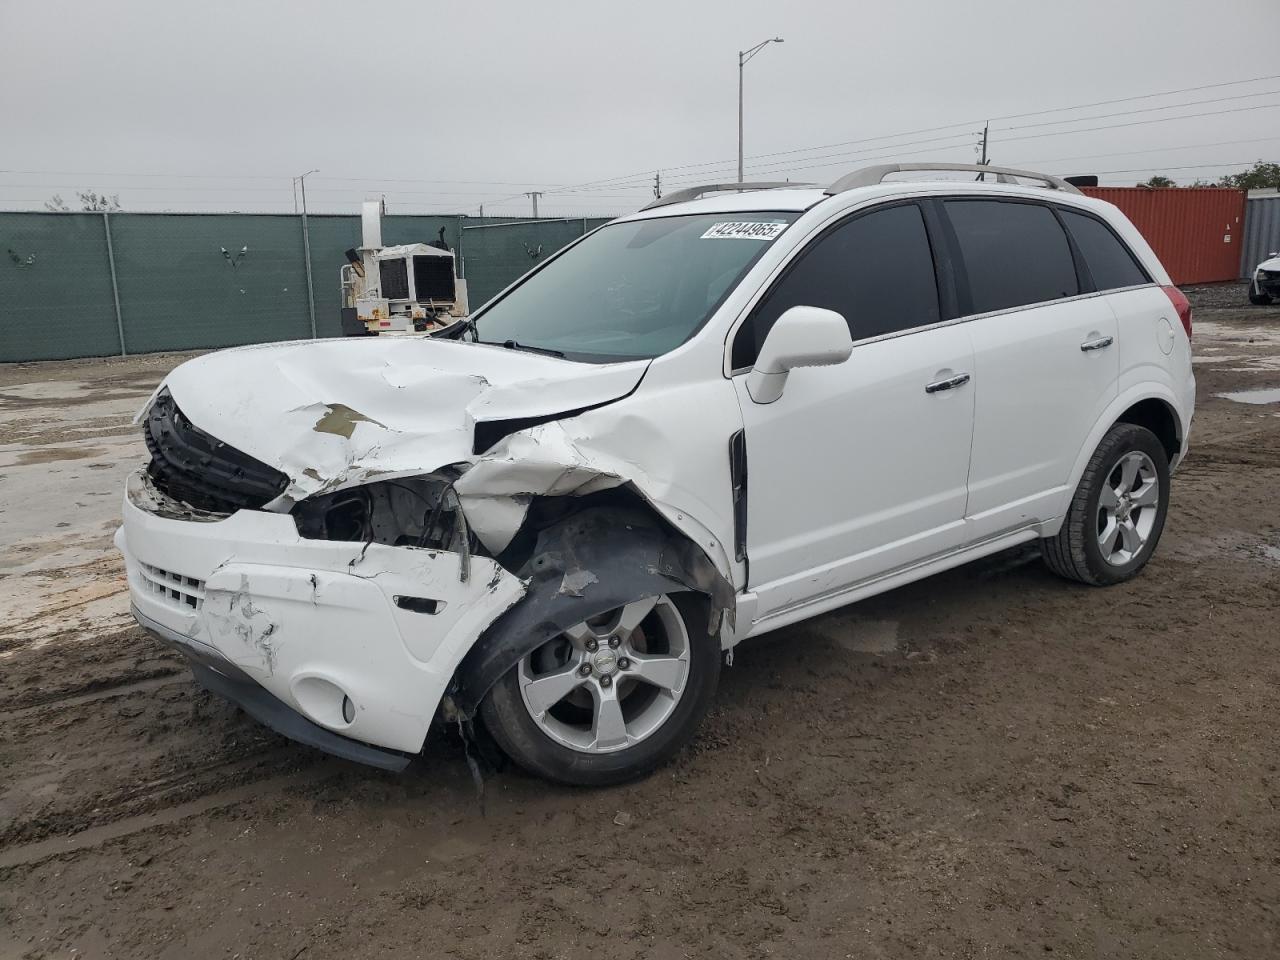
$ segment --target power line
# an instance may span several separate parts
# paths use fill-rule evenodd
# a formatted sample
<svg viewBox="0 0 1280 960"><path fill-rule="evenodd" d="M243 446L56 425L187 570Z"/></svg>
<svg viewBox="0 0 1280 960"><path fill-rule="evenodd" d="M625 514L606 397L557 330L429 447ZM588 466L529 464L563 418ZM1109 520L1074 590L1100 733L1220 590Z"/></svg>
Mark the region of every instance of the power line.
<svg viewBox="0 0 1280 960"><path fill-rule="evenodd" d="M1115 170L1097 171L1097 175L1111 175L1128 173L1163 172L1186 170L1223 168L1225 167L1252 166L1254 161L1242 161L1238 162L1226 162L1207 164L1159 167L1134 168Z"/></svg>
<svg viewBox="0 0 1280 960"><path fill-rule="evenodd" d="M1001 143L1058 136L1141 125L1145 125L1210 116L1220 116L1226 114L1280 107L1280 103L1265 104L1170 117L1159 118L1093 127L1001 138Z"/></svg>
<svg viewBox="0 0 1280 960"><path fill-rule="evenodd" d="M1214 83L1125 97L995 117L990 120L1008 120L1133 101L1270 80L1280 79L1280 74ZM825 144L785 151L748 156L748 160L766 159L775 156L810 152L826 149L949 129L954 127L981 124L980 119L874 137ZM647 177L654 167L650 166L647 170L571 185L552 192L560 192L619 180L628 181L641 177ZM669 171L705 167L721 168L736 161L736 157L724 160L678 165L662 165L662 169ZM1083 121L1090 118L1076 118ZM1063 123L1074 121L1064 119Z"/></svg>
<svg viewBox="0 0 1280 960"><path fill-rule="evenodd" d="M1120 156L1126 156L1181 150L1228 145L1234 145L1280 141L1280 137L1264 137L1251 139L1220 141L1205 143L1157 147L1140 150L1115 152L1102 154L1082 155L1060 158L1046 158L1018 161L1023 164L1055 163L1085 159L1099 159Z"/></svg>
<svg viewBox="0 0 1280 960"><path fill-rule="evenodd" d="M1135 114L1175 109L1207 104L1226 102L1260 96L1280 94L1280 90L1269 90L1254 93L1174 104L1128 110L1107 114L1061 120L1043 121L1035 123L1002 128L1006 130L1016 130L1071 123L1091 121Z"/></svg>
<svg viewBox="0 0 1280 960"><path fill-rule="evenodd" d="M186 174L147 172L24 170L0 169L0 174L31 176L103 177L114 178L241 180L263 180L287 182L291 177L266 175ZM336 182L401 183L492 186L558 186L552 183L533 183L527 181L475 180L412 178L390 178L317 176L313 179Z"/></svg>
<svg viewBox="0 0 1280 960"><path fill-rule="evenodd" d="M1106 100L1089 103L989 118L993 120L1006 120L1086 108L1140 100L1236 85L1280 79L1280 75L1269 75L1261 77L1208 84L1153 93Z"/></svg>

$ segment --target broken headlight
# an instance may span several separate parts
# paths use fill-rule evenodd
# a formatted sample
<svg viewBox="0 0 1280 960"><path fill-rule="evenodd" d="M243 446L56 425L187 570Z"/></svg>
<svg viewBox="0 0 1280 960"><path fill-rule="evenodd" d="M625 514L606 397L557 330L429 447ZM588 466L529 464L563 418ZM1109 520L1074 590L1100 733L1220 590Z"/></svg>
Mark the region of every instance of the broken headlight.
<svg viewBox="0 0 1280 960"><path fill-rule="evenodd" d="M453 550L471 550L470 537L451 478L429 476L380 481L306 499L296 505L293 512L300 535L304 538Z"/></svg>

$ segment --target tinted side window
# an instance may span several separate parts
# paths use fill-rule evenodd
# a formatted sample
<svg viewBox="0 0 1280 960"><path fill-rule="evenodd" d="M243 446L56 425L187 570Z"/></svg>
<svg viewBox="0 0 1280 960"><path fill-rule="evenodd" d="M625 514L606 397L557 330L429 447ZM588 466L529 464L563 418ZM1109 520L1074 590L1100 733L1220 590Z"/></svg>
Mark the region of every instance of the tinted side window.
<svg viewBox="0 0 1280 960"><path fill-rule="evenodd" d="M752 366L768 331L785 310L798 305L820 307L840 312L849 324L854 341L936 322L940 319L939 300L931 250L921 211L915 204L907 204L874 211L841 224L809 245L741 327L733 347L732 366L736 369Z"/></svg>
<svg viewBox="0 0 1280 960"><path fill-rule="evenodd" d="M1060 208L1061 216L1084 258L1098 290L1105 290L1147 283L1149 278L1130 252L1108 226L1092 217Z"/></svg>
<svg viewBox="0 0 1280 960"><path fill-rule="evenodd" d="M1066 236L1052 211L1038 204L987 200L952 200L944 203L956 233L968 279L973 313L982 313L1078 295L1079 289L1074 263Z"/></svg>

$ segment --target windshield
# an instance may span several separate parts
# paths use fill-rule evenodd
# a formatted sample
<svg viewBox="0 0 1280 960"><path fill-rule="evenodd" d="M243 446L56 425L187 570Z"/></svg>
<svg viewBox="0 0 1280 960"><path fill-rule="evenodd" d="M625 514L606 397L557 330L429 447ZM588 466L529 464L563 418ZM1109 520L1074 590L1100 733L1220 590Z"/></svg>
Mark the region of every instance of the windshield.
<svg viewBox="0 0 1280 960"><path fill-rule="evenodd" d="M558 257L502 298L476 315L474 333L478 341L559 353L573 359L601 362L658 356L680 345L699 329L747 270L799 213L749 213L663 217L604 226Z"/></svg>

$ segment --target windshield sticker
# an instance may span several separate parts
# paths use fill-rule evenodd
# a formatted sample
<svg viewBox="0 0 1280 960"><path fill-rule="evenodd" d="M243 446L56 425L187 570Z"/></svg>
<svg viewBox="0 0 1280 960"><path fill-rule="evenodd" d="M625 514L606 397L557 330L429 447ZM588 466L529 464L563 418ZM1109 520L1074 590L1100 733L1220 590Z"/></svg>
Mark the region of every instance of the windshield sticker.
<svg viewBox="0 0 1280 960"><path fill-rule="evenodd" d="M776 238L785 228L788 224L780 222L720 222L714 224L702 234L701 239L749 239L765 241L770 241Z"/></svg>

